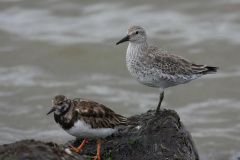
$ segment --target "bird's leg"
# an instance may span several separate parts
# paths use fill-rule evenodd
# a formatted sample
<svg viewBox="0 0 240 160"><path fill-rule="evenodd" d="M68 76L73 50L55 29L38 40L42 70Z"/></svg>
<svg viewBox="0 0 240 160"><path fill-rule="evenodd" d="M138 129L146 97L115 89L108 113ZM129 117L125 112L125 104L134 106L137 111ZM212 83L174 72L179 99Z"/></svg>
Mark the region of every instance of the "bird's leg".
<svg viewBox="0 0 240 160"><path fill-rule="evenodd" d="M88 140L86 139L85 138L81 145L77 148L76 148L71 145L70 146L69 148L68 146L69 149L74 151L77 152L81 151L82 153L82 148L86 142Z"/></svg>
<svg viewBox="0 0 240 160"><path fill-rule="evenodd" d="M101 140L99 139L97 139L97 155L95 156L90 157L93 158L95 160L99 159L100 160L100 150Z"/></svg>
<svg viewBox="0 0 240 160"><path fill-rule="evenodd" d="M157 115L160 109L162 101L164 97L164 92L163 88L160 88L160 97L158 105L156 110L155 115Z"/></svg>

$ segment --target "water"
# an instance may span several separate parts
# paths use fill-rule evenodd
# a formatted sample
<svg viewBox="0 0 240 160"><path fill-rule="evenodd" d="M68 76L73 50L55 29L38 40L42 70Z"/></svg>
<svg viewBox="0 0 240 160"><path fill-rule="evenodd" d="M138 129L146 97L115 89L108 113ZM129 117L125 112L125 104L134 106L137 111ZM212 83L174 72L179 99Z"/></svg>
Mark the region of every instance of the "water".
<svg viewBox="0 0 240 160"><path fill-rule="evenodd" d="M27 138L63 143L74 138L63 131L56 125L52 115L46 116L51 107L51 100L55 95L62 94L66 95L70 98L80 97L93 100L103 104L120 114L129 116L145 112L149 109L155 109L158 102L159 93L158 89L144 86L140 84L131 77L125 65L125 54L127 47L127 43L116 46L115 43L124 37L128 28L133 25L141 25L147 32L149 41L174 54L180 55L198 64L207 64L220 67L218 74L204 76L187 84L165 89L165 96L162 107L175 110L180 114L181 119L192 135L200 155L201 159L213 159L224 160L229 159L240 152L240 129L239 120L240 102L239 98L240 68L239 62L240 56L240 1L236 0L223 1L219 0L210 0L194 1L187 0L181 1L144 1L130 2L126 1L116 2L109 1L99 2L48 0L37 1L25 0L0 0L0 111L0 144L8 143Z"/></svg>

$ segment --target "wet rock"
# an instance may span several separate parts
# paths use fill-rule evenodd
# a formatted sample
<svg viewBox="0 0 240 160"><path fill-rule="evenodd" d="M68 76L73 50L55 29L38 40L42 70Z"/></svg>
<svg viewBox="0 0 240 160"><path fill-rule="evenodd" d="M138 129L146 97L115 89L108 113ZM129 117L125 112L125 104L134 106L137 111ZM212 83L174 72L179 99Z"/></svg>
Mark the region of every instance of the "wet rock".
<svg viewBox="0 0 240 160"><path fill-rule="evenodd" d="M110 136L106 137L106 139L102 139L101 150L101 160L133 160L135 159L140 160L144 159L147 160L153 159L166 160L198 160L199 158L196 148L190 134L182 124L178 115L174 110L163 110L156 117L154 111L150 111L146 113L130 117L131 120L140 124L138 127L134 126L121 128L118 132ZM32 140L23 140L14 143L2 145L0 147L0 160L26 160L30 159L39 160L56 160L60 159L71 160L86 160L86 158L80 155L88 155L92 156L96 155L97 149L97 145L96 140L88 140L83 148L83 152L78 154L73 152L70 155L64 148L53 142L44 142ZM76 140L70 141L61 146L67 147L71 144L75 147L79 146L84 139L78 139Z"/></svg>
<svg viewBox="0 0 240 160"><path fill-rule="evenodd" d="M44 142L32 140L21 140L23 141L18 141L14 143L1 145L0 148L0 159L3 160L60 160L58 159L65 160L87 160L86 158L76 153L72 154L67 153L64 148L60 146L53 142Z"/></svg>
<svg viewBox="0 0 240 160"><path fill-rule="evenodd" d="M199 158L198 153L191 136L184 126L180 120L179 115L175 111L171 110L163 110L155 117L155 111L149 111L146 113L130 117L132 121L141 123L139 127L133 126L119 129L119 132L113 134L113 135L106 137L106 139L102 139L101 148L101 159L124 160L138 160L142 159L149 160L156 160L154 159L163 160L198 160ZM82 149L84 150L81 154L93 156L96 155L97 149L97 145L96 140L88 140ZM84 139L76 139L76 140L67 142L61 146L67 147L71 144L75 147L79 146Z"/></svg>

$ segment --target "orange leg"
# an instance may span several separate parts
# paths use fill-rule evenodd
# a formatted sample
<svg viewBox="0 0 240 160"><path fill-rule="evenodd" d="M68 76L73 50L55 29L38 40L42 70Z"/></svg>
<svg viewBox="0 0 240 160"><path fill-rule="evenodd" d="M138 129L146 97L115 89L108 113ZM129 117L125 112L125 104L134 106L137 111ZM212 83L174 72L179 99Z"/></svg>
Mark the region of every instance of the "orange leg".
<svg viewBox="0 0 240 160"><path fill-rule="evenodd" d="M74 151L77 152L81 151L82 153L82 148L86 142L88 140L86 139L85 138L81 145L77 148L76 148L71 145L70 146L69 148L68 146L69 149Z"/></svg>
<svg viewBox="0 0 240 160"><path fill-rule="evenodd" d="M101 140L99 139L97 139L97 155L96 156L92 156L93 159L95 160L99 159L100 160L100 150Z"/></svg>

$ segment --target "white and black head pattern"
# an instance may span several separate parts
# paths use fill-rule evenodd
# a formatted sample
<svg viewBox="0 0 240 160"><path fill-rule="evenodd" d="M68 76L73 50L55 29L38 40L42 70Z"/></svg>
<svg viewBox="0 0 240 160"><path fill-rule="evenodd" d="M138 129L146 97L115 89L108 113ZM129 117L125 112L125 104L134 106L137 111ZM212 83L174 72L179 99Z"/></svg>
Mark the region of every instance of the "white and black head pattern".
<svg viewBox="0 0 240 160"><path fill-rule="evenodd" d="M128 126L126 125L137 125L137 124L120 115L115 113L115 112L103 105L89 100L78 98L73 99L69 99L62 95L57 95L59 96L54 97L52 101L53 107L47 114L54 112L54 116L56 123L60 126L67 132L72 135L76 137L83 138L95 138L103 137L109 135L114 131L116 131L115 127L122 125ZM102 132L102 135L99 134ZM99 133L98 135L95 133Z"/></svg>
<svg viewBox="0 0 240 160"><path fill-rule="evenodd" d="M68 111L70 107L70 102L69 104L70 99L69 101L66 96L62 95L57 95L59 96L54 97L52 101L53 106L51 110L48 113L49 115L52 111L53 112L58 115L60 115L66 113Z"/></svg>

